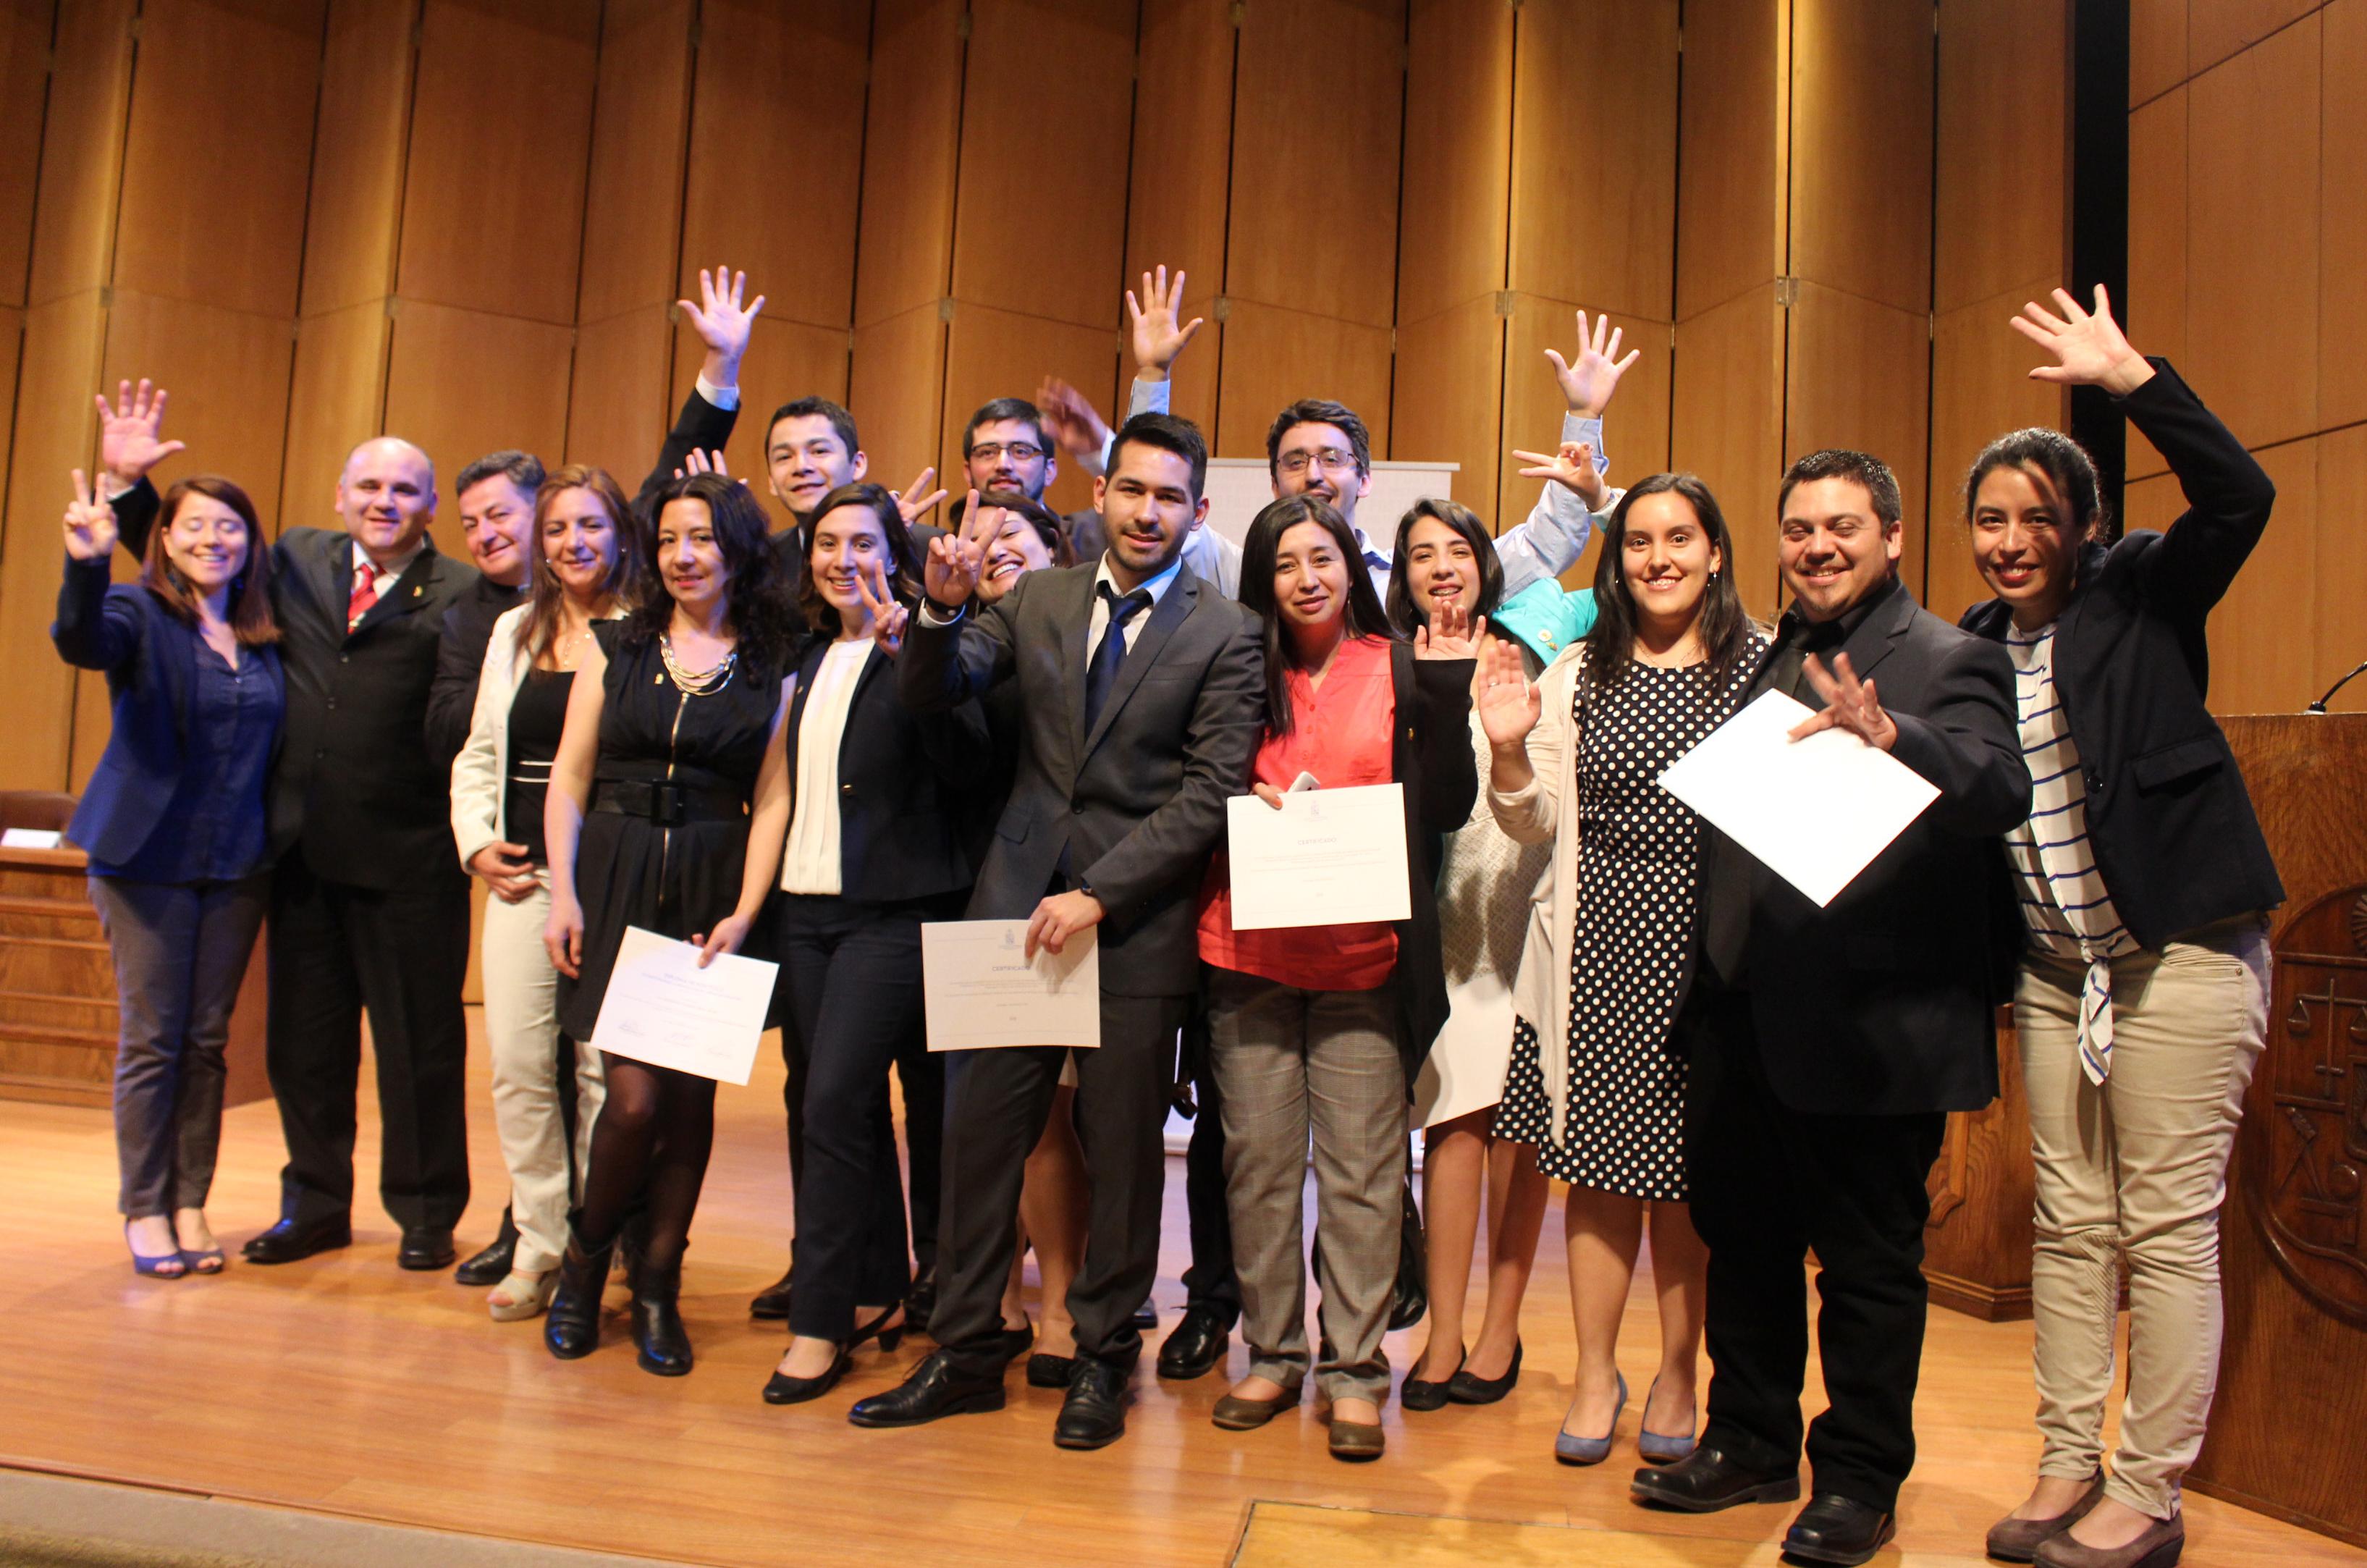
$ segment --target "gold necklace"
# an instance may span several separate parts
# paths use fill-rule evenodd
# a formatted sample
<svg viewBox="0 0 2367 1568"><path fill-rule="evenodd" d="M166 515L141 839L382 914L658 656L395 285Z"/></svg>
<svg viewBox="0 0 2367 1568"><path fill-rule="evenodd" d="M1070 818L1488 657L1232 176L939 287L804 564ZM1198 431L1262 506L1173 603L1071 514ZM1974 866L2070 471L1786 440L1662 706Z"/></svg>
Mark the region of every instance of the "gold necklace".
<svg viewBox="0 0 2367 1568"><path fill-rule="evenodd" d="M705 671L689 671L678 661L672 645L670 634L662 632L660 640L662 661L665 675L685 696L698 697L718 694L729 685L736 670L737 647L726 653L719 664Z"/></svg>

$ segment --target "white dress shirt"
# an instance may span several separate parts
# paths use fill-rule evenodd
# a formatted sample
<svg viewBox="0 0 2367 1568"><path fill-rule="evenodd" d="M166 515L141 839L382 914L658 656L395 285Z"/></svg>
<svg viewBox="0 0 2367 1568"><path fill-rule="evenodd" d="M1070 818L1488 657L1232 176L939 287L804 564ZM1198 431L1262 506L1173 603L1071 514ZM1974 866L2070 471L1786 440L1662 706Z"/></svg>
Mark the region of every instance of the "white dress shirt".
<svg viewBox="0 0 2367 1568"><path fill-rule="evenodd" d="M426 541L423 539L395 562L382 567L373 562L357 540L351 545L353 555L353 585L362 582L364 574L368 574L374 584L376 599L383 600L391 596L402 575L425 551ZM349 615L348 631L357 624L357 620Z"/></svg>
<svg viewBox="0 0 2367 1568"><path fill-rule="evenodd" d="M779 884L785 892L807 895L838 895L842 891L841 817L837 800L840 743L859 678L875 645L871 638L837 641L826 650L803 708L798 729L797 774L793 782L795 802Z"/></svg>

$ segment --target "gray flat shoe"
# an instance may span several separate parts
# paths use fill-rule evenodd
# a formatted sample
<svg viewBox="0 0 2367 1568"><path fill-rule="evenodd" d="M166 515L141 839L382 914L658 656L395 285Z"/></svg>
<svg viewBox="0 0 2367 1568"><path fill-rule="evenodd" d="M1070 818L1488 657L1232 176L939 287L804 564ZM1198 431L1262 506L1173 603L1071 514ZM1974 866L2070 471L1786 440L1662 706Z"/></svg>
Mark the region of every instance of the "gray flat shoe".
<svg viewBox="0 0 2367 1568"><path fill-rule="evenodd" d="M2042 1520L2009 1517L1991 1528L1986 1540L1986 1555L1996 1560L2016 1562L2034 1562L2038 1549L2045 1540L2069 1528L2090 1511L2103 1495L2104 1473L2099 1467L2080 1497L2061 1514Z"/></svg>

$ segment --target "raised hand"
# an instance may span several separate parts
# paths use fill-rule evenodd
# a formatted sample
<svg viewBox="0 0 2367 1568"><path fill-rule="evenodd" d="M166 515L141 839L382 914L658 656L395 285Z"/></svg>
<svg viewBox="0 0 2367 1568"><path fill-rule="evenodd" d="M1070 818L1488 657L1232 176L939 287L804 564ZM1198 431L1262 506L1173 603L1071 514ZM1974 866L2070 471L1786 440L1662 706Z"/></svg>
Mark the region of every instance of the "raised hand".
<svg viewBox="0 0 2367 1568"><path fill-rule="evenodd" d="M1100 452L1113 430L1081 392L1058 378L1048 378L1038 388L1036 400L1049 432L1070 457L1098 463Z"/></svg>
<svg viewBox="0 0 2367 1568"><path fill-rule="evenodd" d="M700 303L680 299L675 304L708 349L708 361L702 371L711 384L720 387L736 386L739 367L752 339L753 323L766 301L762 294L742 309L745 276L720 266L711 271L704 267L699 272Z"/></svg>
<svg viewBox="0 0 2367 1568"><path fill-rule="evenodd" d="M1486 617L1473 618L1460 604L1448 602L1434 611L1428 624L1418 629L1413 641L1417 659L1467 660L1478 658L1486 631Z"/></svg>
<svg viewBox="0 0 2367 1568"><path fill-rule="evenodd" d="M1630 350L1624 358L1618 357L1623 330L1612 327L1606 315L1595 317L1591 333L1586 311L1576 312L1580 350L1574 360L1566 361L1557 349L1547 348L1545 352L1554 369L1569 412L1583 417L1599 417L1612 400L1620 379L1640 356L1640 349Z"/></svg>
<svg viewBox="0 0 2367 1568"><path fill-rule="evenodd" d="M934 466L924 468L903 491L895 493L900 512L908 528L918 521L946 498L949 493L943 488L930 489L937 474Z"/></svg>
<svg viewBox="0 0 2367 1568"><path fill-rule="evenodd" d="M2035 301L2027 302L2010 325L2054 356L2058 363L2033 368L2029 379L2070 385L2097 384L2118 395L2125 395L2154 376L2151 364L2132 347L2112 317L2107 290L2101 283L2093 290L2094 312L2084 311L2068 292L2057 288L2051 294L2063 313L2058 316Z"/></svg>
<svg viewBox="0 0 2367 1568"><path fill-rule="evenodd" d="M923 564L923 587L929 600L950 610L967 603L976 592L986 552L999 527L1000 512L991 520L984 516L975 490L969 491L959 533L943 533L930 540L927 558Z"/></svg>
<svg viewBox="0 0 2367 1568"><path fill-rule="evenodd" d="M103 393L95 397L101 426L101 469L122 488L135 484L158 463L187 449L182 441L163 441L160 431L168 394L143 377L135 387L129 380L119 381L117 403L111 408Z"/></svg>
<svg viewBox="0 0 2367 1568"><path fill-rule="evenodd" d="M677 479L695 474L710 473L730 478L722 449L701 449L694 448L685 452L683 465L674 470L674 477ZM743 477L740 482L744 486L747 482Z"/></svg>
<svg viewBox="0 0 2367 1568"><path fill-rule="evenodd" d="M891 657L899 653L909 620L909 611L896 597L889 584L885 563L876 560L856 572L856 590L870 618L875 640L882 651Z"/></svg>
<svg viewBox="0 0 2367 1568"><path fill-rule="evenodd" d="M1138 379L1156 381L1166 378L1173 362L1205 323L1196 316L1186 324L1179 325L1185 273L1180 268L1173 274L1172 287L1164 265L1142 275L1139 301L1136 290L1128 290L1126 297Z"/></svg>
<svg viewBox="0 0 2367 1568"><path fill-rule="evenodd" d="M1542 705L1538 686L1528 679L1517 650L1501 640L1491 639L1485 643L1480 655L1477 705L1484 732L1493 748L1525 750L1525 740L1541 718Z"/></svg>
<svg viewBox="0 0 2367 1568"><path fill-rule="evenodd" d="M69 557L80 562L107 562L117 543L118 530L113 509L105 501L96 498L84 470L71 471L76 497L64 513L64 545Z"/></svg>
<svg viewBox="0 0 2367 1568"><path fill-rule="evenodd" d="M1553 455L1515 449L1512 457L1530 465L1518 471L1522 477L1555 481L1575 493L1591 511L1600 511L1608 497L1608 489L1597 467L1592 444L1582 442L1561 442Z"/></svg>
<svg viewBox="0 0 2367 1568"><path fill-rule="evenodd" d="M1814 689L1828 703L1825 709L1791 729L1788 738L1796 742L1820 731L1838 727L1855 734L1876 749L1890 751L1898 734L1897 724L1881 706L1873 681L1858 681L1847 654L1837 654L1829 674L1816 654L1807 655L1804 668Z"/></svg>

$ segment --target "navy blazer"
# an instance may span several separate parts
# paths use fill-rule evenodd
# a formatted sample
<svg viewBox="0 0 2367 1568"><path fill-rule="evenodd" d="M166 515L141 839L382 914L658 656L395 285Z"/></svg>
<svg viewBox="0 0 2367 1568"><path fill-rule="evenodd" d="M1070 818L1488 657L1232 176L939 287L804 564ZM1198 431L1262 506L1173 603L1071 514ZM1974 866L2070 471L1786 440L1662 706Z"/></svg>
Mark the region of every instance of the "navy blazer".
<svg viewBox="0 0 2367 1568"><path fill-rule="evenodd" d="M2194 927L2282 903L2283 889L2245 785L2224 734L2205 706L2209 671L2205 620L2264 533L2275 489L2261 467L2163 359L2152 360L2157 374L2120 402L2128 417L2165 457L2190 506L2169 531L2139 530L2109 546L2090 541L2078 556L2072 593L2058 619L2055 648L2056 687L2087 785L2086 815L2097 865L2123 922L2140 946L2153 950ZM1968 609L1960 625L1983 638L2002 641L2011 624L2010 607L1996 598Z"/></svg>
<svg viewBox="0 0 2367 1568"><path fill-rule="evenodd" d="M96 860L119 866L132 859L161 827L183 772L190 710L197 687L197 630L177 619L153 593L137 584L110 586L108 563L68 559L51 635L55 647L70 665L105 672L110 694L112 726L108 743L66 831L66 837ZM243 651L260 661L284 714L285 683L277 649L267 646ZM274 751L283 730L275 728Z"/></svg>

